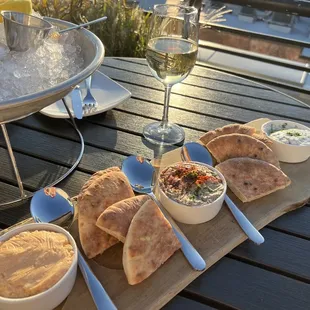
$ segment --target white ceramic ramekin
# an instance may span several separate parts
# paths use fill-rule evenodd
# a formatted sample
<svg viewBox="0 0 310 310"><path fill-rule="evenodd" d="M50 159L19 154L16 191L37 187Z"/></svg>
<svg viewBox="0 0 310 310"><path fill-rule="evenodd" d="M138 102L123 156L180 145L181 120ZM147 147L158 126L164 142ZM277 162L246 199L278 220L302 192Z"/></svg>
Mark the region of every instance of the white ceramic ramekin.
<svg viewBox="0 0 310 310"><path fill-rule="evenodd" d="M308 130L310 131L310 128L301 124L292 121L280 120L272 120L262 124L261 131L266 134L268 138L272 141L272 145L270 147L276 155L279 161L289 163L297 163L305 161L310 157L310 146L306 146L294 145L286 144L275 140L269 135L273 132L283 129L282 125L286 124L284 129L291 129L295 128L299 129Z"/></svg>
<svg viewBox="0 0 310 310"><path fill-rule="evenodd" d="M25 298L5 298L0 296L0 309L7 310L51 310L58 306L69 294L71 291L75 282L77 270L77 264L78 260L77 251L77 247L75 241L69 232L58 226L52 224L42 223L36 223L32 224L28 224L16 227L0 237L0 243L24 231L45 230L64 234L68 239L74 250L74 256L72 264L66 273L57 283L47 290L41 293Z"/></svg>
<svg viewBox="0 0 310 310"><path fill-rule="evenodd" d="M224 187L223 192L214 202L207 204L207 203L196 206L188 206L177 202L169 198L161 188L159 183L157 189L157 194L158 198L170 214L176 221L187 224L198 224L206 222L214 218L219 212L222 206L227 189L227 185L224 177L218 170L211 166L206 164L195 162L179 162L172 165L181 164L192 163L209 168L211 170L215 171L221 179L223 183Z"/></svg>

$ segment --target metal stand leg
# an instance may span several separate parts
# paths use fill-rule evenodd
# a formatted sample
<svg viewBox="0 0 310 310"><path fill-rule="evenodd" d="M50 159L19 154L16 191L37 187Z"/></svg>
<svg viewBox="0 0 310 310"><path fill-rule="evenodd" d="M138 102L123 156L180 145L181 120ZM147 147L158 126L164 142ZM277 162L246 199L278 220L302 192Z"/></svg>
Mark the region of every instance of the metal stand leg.
<svg viewBox="0 0 310 310"><path fill-rule="evenodd" d="M32 197L34 193L26 194L24 192L23 186L13 152L8 134L5 125L1 123L1 126L7 147L10 158L14 171L20 192L20 198L18 199L3 203L0 203L0 211L2 207L6 207ZM63 98L62 100L70 118L71 121L67 120L70 125L74 128L78 135L80 139L81 148L78 156L75 162L68 171L56 180L50 184L43 186L46 187L50 187L54 186L59 183L72 173L81 161L84 151L84 141L83 137L81 133L77 127L74 119L69 109L67 104Z"/></svg>
<svg viewBox="0 0 310 310"><path fill-rule="evenodd" d="M17 166L16 162L11 145L7 130L5 124L1 124L2 131L5 139L6 144L10 158L13 168L18 185L20 192L21 199L25 198L25 195L22 182Z"/></svg>

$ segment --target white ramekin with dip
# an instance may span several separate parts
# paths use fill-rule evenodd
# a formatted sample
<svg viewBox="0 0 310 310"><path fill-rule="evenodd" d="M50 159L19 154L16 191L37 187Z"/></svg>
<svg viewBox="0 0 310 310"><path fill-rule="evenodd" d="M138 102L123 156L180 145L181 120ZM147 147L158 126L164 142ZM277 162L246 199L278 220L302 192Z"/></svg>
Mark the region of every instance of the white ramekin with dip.
<svg viewBox="0 0 310 310"><path fill-rule="evenodd" d="M0 288L0 309L15 310L53 309L59 305L69 294L75 282L77 270L77 247L75 241L69 232L58 226L51 224L39 223L18 226L0 237L0 257L1 261L0 268L1 279Z"/></svg>
<svg viewBox="0 0 310 310"><path fill-rule="evenodd" d="M278 158L281 162L293 163L297 163L302 162L306 160L310 157L310 128L301 124L295 122L283 120L274 120L266 122L262 125L261 130L272 142L272 145L270 146L275 153Z"/></svg>
<svg viewBox="0 0 310 310"><path fill-rule="evenodd" d="M211 166L196 162L179 162L164 168L159 175L158 186L158 198L174 219L180 222L188 224L199 224L213 219L218 213L222 206L227 187L225 179L221 173Z"/></svg>

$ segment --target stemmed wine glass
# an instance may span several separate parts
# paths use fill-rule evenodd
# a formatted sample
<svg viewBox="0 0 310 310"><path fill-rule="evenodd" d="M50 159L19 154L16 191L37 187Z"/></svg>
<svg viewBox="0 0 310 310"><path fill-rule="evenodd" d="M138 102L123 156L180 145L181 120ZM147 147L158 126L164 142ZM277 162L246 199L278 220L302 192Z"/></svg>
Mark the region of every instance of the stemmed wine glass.
<svg viewBox="0 0 310 310"><path fill-rule="evenodd" d="M164 84L165 89L165 93L163 117L161 121L149 124L144 127L143 132L144 137L149 141L156 144L169 145L178 143L184 140L185 134L183 129L178 125L168 122L168 114L170 95L172 86L182 81L188 76L195 64L198 50L198 37L199 33L198 12L196 8L187 6L159 4L154 6L150 30L149 39L146 52L146 58L150 69L155 78Z"/></svg>

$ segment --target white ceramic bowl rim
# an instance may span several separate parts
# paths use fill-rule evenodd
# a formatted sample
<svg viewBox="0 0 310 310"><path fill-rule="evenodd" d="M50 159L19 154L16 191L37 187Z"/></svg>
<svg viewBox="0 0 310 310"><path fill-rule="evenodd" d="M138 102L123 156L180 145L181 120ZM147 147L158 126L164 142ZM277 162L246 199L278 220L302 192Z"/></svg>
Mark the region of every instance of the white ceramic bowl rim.
<svg viewBox="0 0 310 310"><path fill-rule="evenodd" d="M213 202L209 203L207 203L195 206L190 206L183 204L180 203L167 196L166 194L159 184L159 188L161 192L165 197L181 207L189 209L199 209L203 208L210 207L218 201L226 194L227 188L227 184L225 179L221 172L212 166L204 163L193 161L188 161L186 162L177 162L173 164L169 165L168 165L163 169L165 169L170 166L173 166L179 164L195 164L203 166L209 168L209 169L214 171L219 175L222 180L224 187L222 194L215 200Z"/></svg>
<svg viewBox="0 0 310 310"><path fill-rule="evenodd" d="M68 231L59 226L53 224L47 223L33 223L29 224L26 224L12 229L0 237L0 241L5 238L6 234L12 233L18 230L17 234L12 234L10 238L22 232L26 231L43 230L49 230L49 226L55 228L60 231L50 230L52 232L56 232L63 233L67 237L73 248L74 252L74 256L71 265L67 271L59 281L55 283L52 287L42 292L28 297L20 298L8 298L0 296L0 302L7 303L20 303L24 301L29 301L37 298L49 292L58 288L62 281L72 270L77 263L78 258L77 251L77 247L74 239ZM24 227L26 229L19 230Z"/></svg>
<svg viewBox="0 0 310 310"><path fill-rule="evenodd" d="M283 123L282 124L286 123L297 127L287 128L288 129L302 129L310 131L310 128L304 125L293 121L285 120L272 120L265 123L261 126L261 131L267 135L269 139L273 141L282 145L283 145L294 148L294 147L305 148L309 148L310 146L308 145L295 145L284 143L280 141L276 140L269 136L271 134L266 131L266 127L272 124L278 123L279 124ZM279 130L274 131L275 132Z"/></svg>

